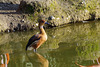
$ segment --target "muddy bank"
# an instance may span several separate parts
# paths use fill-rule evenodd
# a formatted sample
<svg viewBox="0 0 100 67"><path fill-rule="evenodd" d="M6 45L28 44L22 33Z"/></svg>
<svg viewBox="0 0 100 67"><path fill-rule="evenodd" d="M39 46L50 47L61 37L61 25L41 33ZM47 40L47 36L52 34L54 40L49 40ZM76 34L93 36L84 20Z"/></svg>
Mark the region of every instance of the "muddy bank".
<svg viewBox="0 0 100 67"><path fill-rule="evenodd" d="M100 1L98 0L41 0L43 1L39 0L34 0L36 1L28 0L23 0L25 1L18 0L13 1L11 0L7 1L9 0L1 0L0 3L0 31L6 31L10 32L8 31L24 30L28 30L36 28L36 22L37 24L39 19L44 19L50 23L50 26L54 27L67 24L68 23L73 23L86 20L91 20L100 19ZM21 3L19 2L21 1Z"/></svg>
<svg viewBox="0 0 100 67"><path fill-rule="evenodd" d="M27 18L26 14L21 14L15 11L18 9L19 5L20 4L6 3L0 2L0 32L8 32L15 31L19 30L19 31L31 29L33 28L31 23L30 22Z"/></svg>

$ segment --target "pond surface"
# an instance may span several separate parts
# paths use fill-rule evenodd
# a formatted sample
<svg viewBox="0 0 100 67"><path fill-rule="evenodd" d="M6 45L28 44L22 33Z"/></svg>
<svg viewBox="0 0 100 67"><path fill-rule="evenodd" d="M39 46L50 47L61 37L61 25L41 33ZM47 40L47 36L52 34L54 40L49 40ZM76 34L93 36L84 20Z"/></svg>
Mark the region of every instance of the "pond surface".
<svg viewBox="0 0 100 67"><path fill-rule="evenodd" d="M2 67L3 64L7 65L9 67L80 67L74 63L77 63L83 65L89 65L98 64L98 62L100 62L100 28L100 21L91 21L87 23L82 23L70 24L65 27L55 28L50 29L46 29L46 31L48 35L48 40L39 48L37 53L34 53L33 50L29 51L25 51L25 48L29 38L36 33L38 33L38 29L34 31L20 32L16 32L0 34L0 61L1 61L0 65L1 65L0 67ZM8 64L5 64L7 61L8 60ZM8 53L9 55L9 56L7 55ZM7 59L8 57L9 59Z"/></svg>

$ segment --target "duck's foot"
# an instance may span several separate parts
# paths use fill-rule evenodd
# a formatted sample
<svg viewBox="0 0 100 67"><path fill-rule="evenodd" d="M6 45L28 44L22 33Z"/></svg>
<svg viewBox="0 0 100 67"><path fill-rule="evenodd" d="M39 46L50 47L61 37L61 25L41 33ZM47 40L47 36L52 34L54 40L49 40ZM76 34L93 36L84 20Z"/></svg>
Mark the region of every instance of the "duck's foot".
<svg viewBox="0 0 100 67"><path fill-rule="evenodd" d="M37 49L34 49L35 54L37 51Z"/></svg>

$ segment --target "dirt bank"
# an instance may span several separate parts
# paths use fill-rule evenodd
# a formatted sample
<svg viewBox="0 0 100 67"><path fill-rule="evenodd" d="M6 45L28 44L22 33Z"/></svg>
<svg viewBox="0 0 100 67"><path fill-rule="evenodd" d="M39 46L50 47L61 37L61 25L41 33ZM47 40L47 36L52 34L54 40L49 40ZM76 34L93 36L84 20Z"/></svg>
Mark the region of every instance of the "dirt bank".
<svg viewBox="0 0 100 67"><path fill-rule="evenodd" d="M100 19L100 1L98 0L34 0L36 1L30 0L24 0L24 2L20 3L21 0L8 0L10 1L6 0L1 0L0 3L0 31L7 31L7 32L19 30L27 30L32 29L36 27L36 24L40 18L42 18L49 22L51 24L49 25L53 27L57 26L64 25L68 23L73 23L86 20L91 20ZM16 11L17 9L17 13Z"/></svg>

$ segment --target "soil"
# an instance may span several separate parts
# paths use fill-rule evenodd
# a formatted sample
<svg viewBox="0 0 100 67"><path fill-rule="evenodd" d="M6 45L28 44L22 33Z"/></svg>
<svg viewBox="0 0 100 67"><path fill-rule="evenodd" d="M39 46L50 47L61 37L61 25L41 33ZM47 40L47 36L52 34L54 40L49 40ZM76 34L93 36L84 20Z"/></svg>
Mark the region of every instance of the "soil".
<svg viewBox="0 0 100 67"><path fill-rule="evenodd" d="M27 30L28 28L31 29L31 26L33 26L29 23L31 22L28 20L27 21L26 14L22 14L16 11L18 8L19 4L5 3L0 3L0 31L3 32L7 32L19 30ZM27 26L30 25L31 25L30 27Z"/></svg>

